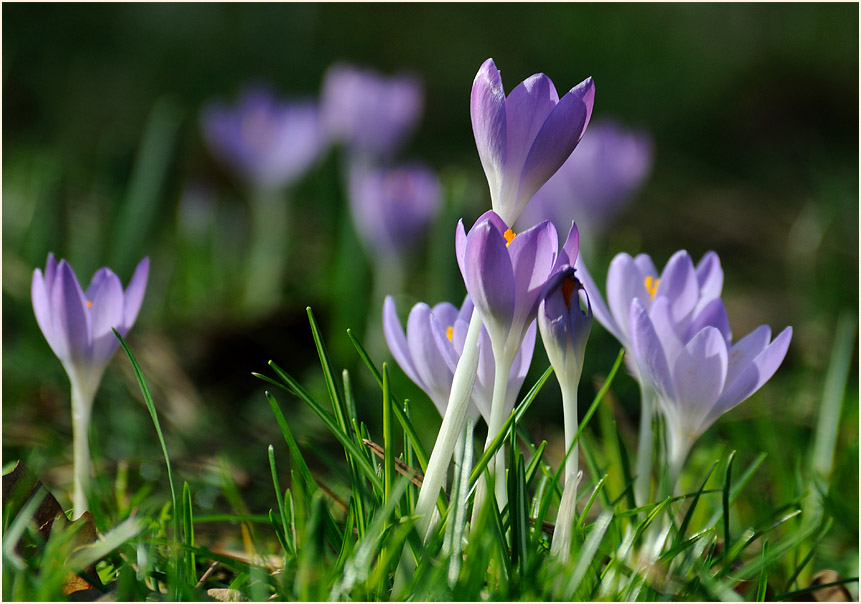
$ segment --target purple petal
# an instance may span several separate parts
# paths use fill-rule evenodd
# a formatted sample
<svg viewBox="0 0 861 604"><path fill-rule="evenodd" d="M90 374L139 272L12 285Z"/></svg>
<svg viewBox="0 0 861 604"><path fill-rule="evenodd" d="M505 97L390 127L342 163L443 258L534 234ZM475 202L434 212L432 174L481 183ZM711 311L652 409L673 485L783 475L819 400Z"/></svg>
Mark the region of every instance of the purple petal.
<svg viewBox="0 0 861 604"><path fill-rule="evenodd" d="M148 256L139 262L131 279L125 291L125 298L123 314L122 328L117 328L121 335L125 336L131 328L136 320L143 302L148 278L149 262Z"/></svg>
<svg viewBox="0 0 861 604"><path fill-rule="evenodd" d="M505 101L506 115L506 127L507 151L504 187L516 186L531 148L546 119L557 105L559 99L552 81L545 75L539 73L529 77L514 88ZM516 180L507 182L512 176Z"/></svg>
<svg viewBox="0 0 861 604"><path fill-rule="evenodd" d="M705 421L723 389L727 372L727 347L725 339L718 329L709 326L698 332L682 350L672 370L676 392L678 411L682 417L682 424L686 429L700 433L711 424Z"/></svg>
<svg viewBox="0 0 861 604"><path fill-rule="evenodd" d="M675 391L672 378L666 356L661 341L645 308L639 299L634 299L630 306L631 345L629 351L633 352L637 365L642 373L642 378L646 380L660 393L667 399L675 399Z"/></svg>
<svg viewBox="0 0 861 604"><path fill-rule="evenodd" d="M701 310L697 312L686 333L686 339L690 339L695 334L707 326L711 326L717 328L723 335L728 345L731 341L731 331L727 314L724 304L721 298L715 298L705 304Z"/></svg>
<svg viewBox="0 0 861 604"><path fill-rule="evenodd" d="M577 272L577 277L583 285L584 289L589 297L594 317L624 346L627 342L627 337L620 328L591 276L581 255L579 255L574 265Z"/></svg>
<svg viewBox="0 0 861 604"><path fill-rule="evenodd" d="M558 241L555 228L548 220L517 235L510 243L507 248L514 273L515 289L515 302L518 308L528 304L534 306L538 301L534 299L542 289L553 266L558 247Z"/></svg>
<svg viewBox="0 0 861 604"><path fill-rule="evenodd" d="M116 350L119 343L110 328L115 328L119 331L122 326L124 299L122 285L118 277L109 268L102 268L97 273L87 291L87 297L90 304L89 310L92 340L92 361L106 363Z"/></svg>
<svg viewBox="0 0 861 604"><path fill-rule="evenodd" d="M445 329L446 328L453 326L458 317L459 311L455 306L447 302L442 302L433 306L431 310L433 315Z"/></svg>
<svg viewBox="0 0 861 604"><path fill-rule="evenodd" d="M572 221L568 234L555 263L554 270L559 270L563 265L575 266L579 251L579 230L575 222Z"/></svg>
<svg viewBox="0 0 861 604"><path fill-rule="evenodd" d="M57 274L51 294L51 306L53 310L55 343L57 356L64 362L70 361L74 363L89 363L91 350L91 334L89 314L84 294L72 269L63 259L57 267Z"/></svg>
<svg viewBox="0 0 861 604"><path fill-rule="evenodd" d="M703 257L697 265L696 272L700 293L700 298L702 305L721 295L723 281L723 273L718 255L713 251L709 251Z"/></svg>
<svg viewBox="0 0 861 604"><path fill-rule="evenodd" d="M426 393L427 388L420 378L413 364L406 337L397 316L394 300L391 296L386 296L383 307L383 328L386 341L390 351L398 364L407 376Z"/></svg>
<svg viewBox="0 0 861 604"><path fill-rule="evenodd" d="M40 328L50 347L57 353L56 347L54 343L55 336L53 326L53 320L50 299L50 291L46 286L46 279L44 278L41 270L37 268L34 271L31 286L31 298L35 317Z"/></svg>
<svg viewBox="0 0 861 604"><path fill-rule="evenodd" d="M631 301L637 298L645 305L651 305L651 296L646 288L643 276L631 256L625 253L619 253L612 261L608 270L607 283L607 300L609 308L622 336L619 341L626 347L628 346L628 319L630 315ZM596 312L596 318L601 316ZM591 297L591 292L587 291Z"/></svg>
<svg viewBox="0 0 861 604"><path fill-rule="evenodd" d="M658 278L658 272L652 260L649 255L642 253L634 257L634 262L639 269L644 279L648 276L655 278Z"/></svg>
<svg viewBox="0 0 861 604"><path fill-rule="evenodd" d="M671 301L666 298L657 298L648 312L655 330L661 342L668 364L672 367L681 353L685 343L681 339L675 328L675 323L672 317L671 310Z"/></svg>
<svg viewBox="0 0 861 604"><path fill-rule="evenodd" d="M578 144L588 124L594 100L594 83L589 77L563 97L547 116L536 135L525 159L520 177L517 198L525 204L548 179L556 173Z"/></svg>
<svg viewBox="0 0 861 604"><path fill-rule="evenodd" d="M47 258L46 269L44 275L45 286L48 291L52 289L54 281L56 277L57 266L58 264L53 254L54 253L49 253Z"/></svg>
<svg viewBox="0 0 861 604"><path fill-rule="evenodd" d="M431 310L427 304L419 303L414 306L408 318L406 334L407 342L413 364L420 379L427 387L426 392L439 408L443 400L447 402L452 380L452 373L441 354L434 337ZM444 413L444 408L439 411Z"/></svg>
<svg viewBox="0 0 861 604"><path fill-rule="evenodd" d="M536 338L536 333L537 329L536 322L532 321L525 333L522 344L514 360L509 374L504 411L506 418L513 408L531 364Z"/></svg>
<svg viewBox="0 0 861 604"><path fill-rule="evenodd" d="M731 382L728 375L726 390L716 404L714 412L718 415L724 413L746 399L758 390L776 371L785 357L792 335L792 327L787 327L763 350L753 357L748 354L756 351L762 342L763 328L767 326L762 326L738 343L730 352L730 370L735 374ZM754 336L749 344L742 345L750 336Z"/></svg>
<svg viewBox="0 0 861 604"><path fill-rule="evenodd" d="M771 338L771 328L767 325L761 325L736 343L730 350L728 366L727 388L731 387L740 374L746 369L748 364L762 352L768 345Z"/></svg>
<svg viewBox="0 0 861 604"><path fill-rule="evenodd" d="M469 295L476 307L482 314L486 322L491 321L501 329L507 329L513 318L515 298L515 286L514 275L504 236L489 221L485 221L471 230L467 240L465 252L465 281Z"/></svg>
<svg viewBox="0 0 861 604"><path fill-rule="evenodd" d="M506 163L506 101L500 74L492 59L487 59L480 68L474 80L470 101L470 109L472 126L480 159L491 189L492 199L496 197L501 190L503 173Z"/></svg>
<svg viewBox="0 0 861 604"><path fill-rule="evenodd" d="M670 300L673 319L678 323L688 317L693 312L699 297L699 288L693 263L688 253L682 250L674 254L668 262L661 275L655 298L663 296Z"/></svg>

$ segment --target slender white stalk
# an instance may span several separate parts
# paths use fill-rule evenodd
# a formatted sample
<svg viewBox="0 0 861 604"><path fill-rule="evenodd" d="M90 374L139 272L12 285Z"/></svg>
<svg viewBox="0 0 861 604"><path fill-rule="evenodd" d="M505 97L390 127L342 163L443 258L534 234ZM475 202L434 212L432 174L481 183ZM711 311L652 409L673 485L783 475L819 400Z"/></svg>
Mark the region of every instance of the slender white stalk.
<svg viewBox="0 0 861 604"><path fill-rule="evenodd" d="M478 366L478 338L483 324L478 312L473 312L467 333L462 354L455 371L448 405L433 449L428 464L414 512L416 518L416 529L426 543L433 527L432 513L456 443L463 433ZM412 564L409 548L405 547L396 573L392 594L393 598L399 597L406 581L411 573L408 569Z"/></svg>
<svg viewBox="0 0 861 604"><path fill-rule="evenodd" d="M73 519L79 518L88 508L87 494L90 486L90 456L88 436L92 407L95 393L95 389L81 383L75 379L71 379L71 386L72 426L73 430L73 472L74 476L73 513Z"/></svg>
<svg viewBox="0 0 861 604"><path fill-rule="evenodd" d="M576 517L576 507L579 459L579 445L573 442L579 426L577 411L577 388L580 380L578 375L576 380L560 379L563 407L565 450L569 452L565 464L563 493L558 513L551 545L551 554L558 557L559 561L564 564L568 562L570 555L572 532L574 521Z"/></svg>
<svg viewBox="0 0 861 604"><path fill-rule="evenodd" d="M634 486L635 500L638 507L648 504L649 500L654 449L654 434L652 422L655 404L655 393L644 381L640 379L641 399L641 411L635 481Z"/></svg>

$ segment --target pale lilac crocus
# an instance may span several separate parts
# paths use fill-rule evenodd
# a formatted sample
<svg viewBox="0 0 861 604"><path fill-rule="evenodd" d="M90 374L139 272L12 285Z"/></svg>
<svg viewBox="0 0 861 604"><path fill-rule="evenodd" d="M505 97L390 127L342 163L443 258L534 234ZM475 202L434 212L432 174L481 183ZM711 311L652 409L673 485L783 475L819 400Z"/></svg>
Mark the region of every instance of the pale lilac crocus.
<svg viewBox="0 0 861 604"><path fill-rule="evenodd" d="M792 336L792 327L787 327L772 341L770 326L762 325L733 345L728 324L720 313L711 313L708 306L695 316L686 333L678 331L670 298L660 297L648 309L638 298L632 301L629 309L631 348L643 376L658 394L658 404L666 420L670 485L674 485L688 452L698 437L722 415L742 402L762 387L774 374L784 359Z"/></svg>
<svg viewBox="0 0 861 604"><path fill-rule="evenodd" d="M492 59L487 59L480 68L474 80L470 102L471 119L478 152L490 189L492 207L506 224L513 225L525 206L536 192L563 164L580 141L590 120L594 100L595 88L592 79L588 78L573 88L560 99L550 78L540 73L529 77L512 90L506 98L500 73Z"/></svg>
<svg viewBox="0 0 861 604"><path fill-rule="evenodd" d="M251 87L243 92L233 107L220 102L212 102L202 110L201 124L205 140L214 156L226 167L254 189L264 191L274 191L282 188L298 179L312 166L325 150L327 142L322 130L317 104L310 100L281 100L267 87Z"/></svg>
<svg viewBox="0 0 861 604"><path fill-rule="evenodd" d="M90 461L88 439L88 431L93 400L108 362L120 345L111 328L125 336L132 326L142 305L148 275L149 261L146 257L139 263L125 291L118 277L107 266L97 271L86 291L82 289L70 265L64 259L58 264L53 255L49 253L45 270L35 269L31 287L31 297L36 320L51 349L60 360L70 380L73 424L74 458L74 516L79 517L87 508L86 492L89 484Z"/></svg>
<svg viewBox="0 0 861 604"><path fill-rule="evenodd" d="M564 268L572 264L577 256L579 238L577 228L573 225L560 252L556 230L550 222L545 222L516 235L492 209L482 215L467 234L460 220L456 233L456 255L467 290L488 333L494 358L497 379L494 386L486 447L490 444L502 427L507 384L502 376L507 376L527 329L536 316L541 298L562 280ZM489 470L502 478L504 466L504 454L501 449L495 464L489 464ZM504 481L498 478L496 491L500 506L505 503ZM476 509L481 507L484 492L481 488L476 495Z"/></svg>
<svg viewBox="0 0 861 604"><path fill-rule="evenodd" d="M421 81L413 75L401 74L388 77L376 71L343 64L335 64L327 70L323 83L321 109L325 131L333 140L341 142L353 152L381 157L389 157L400 147L416 126L423 109L423 91Z"/></svg>
<svg viewBox="0 0 861 604"><path fill-rule="evenodd" d="M352 215L359 235L363 243L377 259L386 258L398 258L414 249L417 243L423 240L430 224L440 208L441 200L440 184L434 172L425 165L416 163L380 168L356 161L351 166L349 176L349 198Z"/></svg>
<svg viewBox="0 0 861 604"><path fill-rule="evenodd" d="M441 415L445 415L455 369L463 351L467 332L474 306L467 295L460 309L445 301L432 307L419 302L410 311L405 332L398 319L396 306L392 296L387 296L383 308L383 329L389 349L404 373L427 394ZM490 414L495 369L487 330L482 330L479 340L479 364L468 415L474 420L480 415L487 420ZM512 409L529 368L535 344L536 331L534 323L527 331L509 374L508 383L508 395L505 405L508 414Z"/></svg>
<svg viewBox="0 0 861 604"><path fill-rule="evenodd" d="M593 241L603 233L607 227L630 201L649 175L652 166L653 148L650 136L642 131L631 130L612 120L593 120L576 149L554 175L538 190L521 215L519 222L524 228L544 220L550 220L560 229L575 219L583 237Z"/></svg>
<svg viewBox="0 0 861 604"><path fill-rule="evenodd" d="M707 309L700 319L714 315L714 321L722 320L728 327L728 320L720 296L723 284L723 273L717 253L708 251L695 267L688 253L683 250L675 253L659 274L650 256L643 254L633 257L625 253L617 254L610 265L607 277L607 300L606 304L580 256L575 263L579 276L589 296L595 317L627 350L626 363L640 384L641 394L641 411L634 492L638 505L645 505L649 499L654 442L653 438L652 417L655 410L656 395L649 381L642 376L631 348L629 329L629 313L632 301L638 298L647 309L660 297L668 298L675 327L679 332L687 333L695 316Z"/></svg>
<svg viewBox="0 0 861 604"><path fill-rule="evenodd" d="M575 275L575 270L569 266L561 283L542 300L538 313L538 323L545 349L561 389L563 408L565 449L567 453L565 464L564 486L551 546L551 553L558 557L561 563L566 564L569 558L573 523L576 515L576 501L579 454L574 438L578 429L578 400L577 391L581 377L585 350L592 323L592 313L588 297Z"/></svg>

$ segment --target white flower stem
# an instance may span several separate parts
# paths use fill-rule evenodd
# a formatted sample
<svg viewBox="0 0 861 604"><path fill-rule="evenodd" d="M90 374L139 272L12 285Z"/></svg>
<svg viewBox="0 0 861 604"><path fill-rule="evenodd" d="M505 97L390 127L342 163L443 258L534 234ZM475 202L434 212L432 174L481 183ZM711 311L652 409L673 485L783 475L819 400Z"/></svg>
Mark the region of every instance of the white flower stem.
<svg viewBox="0 0 861 604"><path fill-rule="evenodd" d="M71 380L71 394L73 441L73 470L74 476L73 519L79 518L88 508L87 494L90 486L90 456L88 436L92 406L96 389L84 387L75 380Z"/></svg>
<svg viewBox="0 0 861 604"><path fill-rule="evenodd" d="M512 362L505 358L503 351L494 347L495 372L490 417L488 421L488 432L484 448L486 450L497 436L505 421L504 412L509 376ZM503 509L507 502L507 493L505 479L505 447L503 443L494 458L489 461L485 471L485 477L477 485L473 508L473 527L485 502L489 485L488 476L492 474L495 479L495 494L499 510Z"/></svg>
<svg viewBox="0 0 861 604"><path fill-rule="evenodd" d="M473 312L467 333L462 355L455 370L449 401L436 441L429 460L414 512L416 518L416 528L423 541L427 541L432 528L432 513L451 460L455 445L463 433L478 365L478 338L483 324L478 312ZM406 570L412 563L409 548L405 546L396 575L392 593L393 598L398 597L411 573Z"/></svg>
<svg viewBox="0 0 861 604"><path fill-rule="evenodd" d="M652 422L655 402L655 392L640 379L641 399L641 411L636 468L636 475L634 483L635 502L637 506L643 506L648 504L650 496L651 478L654 450L654 435Z"/></svg>
<svg viewBox="0 0 861 604"><path fill-rule="evenodd" d="M578 429L577 389L579 382L579 375L576 380L560 380L560 386L562 393L565 449L568 454L565 464L563 495L560 504L551 545L551 554L557 557L562 564L568 563L570 555L572 532L574 521L576 517L576 506L579 463L579 445L573 442ZM561 378L561 374L556 374Z"/></svg>

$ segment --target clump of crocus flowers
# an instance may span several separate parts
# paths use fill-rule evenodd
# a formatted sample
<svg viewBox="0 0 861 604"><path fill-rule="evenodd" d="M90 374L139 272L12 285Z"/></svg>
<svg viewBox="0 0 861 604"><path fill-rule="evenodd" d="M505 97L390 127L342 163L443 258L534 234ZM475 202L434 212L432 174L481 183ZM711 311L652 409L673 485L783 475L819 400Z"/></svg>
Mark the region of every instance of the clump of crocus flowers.
<svg viewBox="0 0 861 604"><path fill-rule="evenodd" d="M107 266L96 272L87 290L83 290L71 266L64 259L57 263L53 254L49 254L45 270L35 269L31 287L32 304L37 322L53 352L60 360L70 380L74 452L74 517L78 517L88 509L87 497L90 475L90 459L88 435L93 402L107 364L120 345L112 330L125 337L137 318L144 297L149 269L149 260L145 257L137 266L127 288L123 290L120 280Z"/></svg>

